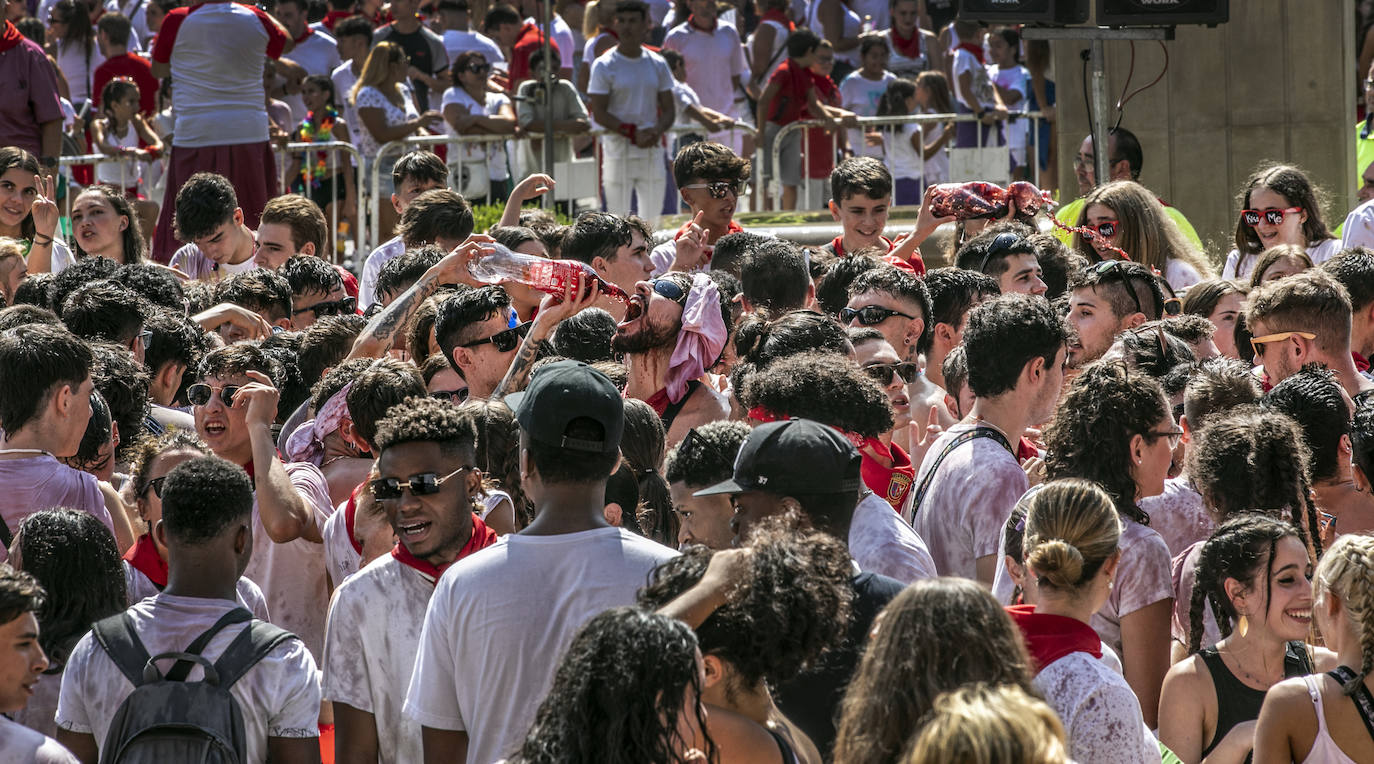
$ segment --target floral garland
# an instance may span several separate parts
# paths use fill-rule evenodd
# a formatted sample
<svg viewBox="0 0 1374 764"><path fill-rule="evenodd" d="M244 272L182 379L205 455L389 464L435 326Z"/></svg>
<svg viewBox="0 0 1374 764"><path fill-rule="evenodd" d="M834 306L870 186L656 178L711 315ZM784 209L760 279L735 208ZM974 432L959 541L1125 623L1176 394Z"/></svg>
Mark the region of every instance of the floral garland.
<svg viewBox="0 0 1374 764"><path fill-rule="evenodd" d="M315 112L311 111L298 127L297 134L302 142L318 143L332 141L332 131L337 121L338 113L335 107L331 105L325 107L323 118L317 121ZM301 177L304 185L315 190L320 189L321 180L330 176L326 160L328 152L316 152L315 160L312 165L308 152L302 163Z"/></svg>

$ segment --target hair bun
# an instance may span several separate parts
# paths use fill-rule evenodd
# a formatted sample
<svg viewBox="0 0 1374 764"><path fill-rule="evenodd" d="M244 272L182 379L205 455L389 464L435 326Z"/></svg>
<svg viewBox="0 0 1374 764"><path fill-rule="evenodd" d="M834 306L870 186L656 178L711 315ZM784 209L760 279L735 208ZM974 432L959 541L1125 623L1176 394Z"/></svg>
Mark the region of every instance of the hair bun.
<svg viewBox="0 0 1374 764"><path fill-rule="evenodd" d="M1061 539L1052 539L1038 543L1026 553L1026 563L1037 576L1040 581L1058 589L1069 589L1077 586L1081 579L1084 565L1084 559L1079 549Z"/></svg>

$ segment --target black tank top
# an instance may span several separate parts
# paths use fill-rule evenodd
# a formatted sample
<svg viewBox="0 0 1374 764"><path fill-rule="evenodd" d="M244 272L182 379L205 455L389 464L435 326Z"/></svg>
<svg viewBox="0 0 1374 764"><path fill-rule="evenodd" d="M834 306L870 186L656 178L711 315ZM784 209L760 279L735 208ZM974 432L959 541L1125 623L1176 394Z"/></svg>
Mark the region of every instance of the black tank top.
<svg viewBox="0 0 1374 764"><path fill-rule="evenodd" d="M1265 695L1265 691L1253 689L1236 678L1226 666L1215 647L1200 650L1200 655L1210 674L1215 687L1218 711L1216 730L1211 741L1201 752L1204 758L1217 746L1234 727L1245 722L1257 720ZM1300 642L1288 642L1284 658L1284 678L1291 678L1311 674L1313 668L1304 644ZM1247 755L1246 762L1252 758Z"/></svg>
<svg viewBox="0 0 1374 764"><path fill-rule="evenodd" d="M796 764L800 761L794 750L783 735L766 725L763 725L765 730L773 737L780 750L782 760L784 764Z"/></svg>
<svg viewBox="0 0 1374 764"><path fill-rule="evenodd" d="M660 417L664 426L665 432L670 429L675 419L685 406L687 402L702 384L700 381L694 379L688 382L686 391L682 398L676 403L669 403L664 412Z"/></svg>

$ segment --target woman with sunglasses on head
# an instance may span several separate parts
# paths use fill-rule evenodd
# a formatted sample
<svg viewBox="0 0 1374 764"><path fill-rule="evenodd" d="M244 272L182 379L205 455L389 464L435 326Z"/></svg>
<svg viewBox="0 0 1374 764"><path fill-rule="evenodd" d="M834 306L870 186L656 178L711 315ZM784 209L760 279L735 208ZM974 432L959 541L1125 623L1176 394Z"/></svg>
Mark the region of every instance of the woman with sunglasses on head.
<svg viewBox="0 0 1374 764"><path fill-rule="evenodd" d="M1173 599L1170 550L1160 534L1149 527L1149 516L1138 506L1141 499L1162 494L1182 430L1177 425L1159 382L1143 374L1130 372L1122 362L1099 361L1086 367L1070 384L1052 423L1045 429L1047 479L1079 478L1094 481L1110 496L1121 522L1120 559L1111 593L1092 616L1091 624L1103 641L1120 656L1126 680L1134 690L1148 726L1155 727L1161 683L1170 664L1169 636ZM1012 582L1000 567L994 589L1002 600L1010 596Z"/></svg>
<svg viewBox="0 0 1374 764"><path fill-rule="evenodd" d="M1263 251L1250 274L1249 285L1252 290L1267 282L1278 280L1314 267L1314 263L1305 248L1296 245L1280 244Z"/></svg>
<svg viewBox="0 0 1374 764"><path fill-rule="evenodd" d="M1189 288L1182 301L1182 313L1201 316L1209 320L1216 329L1213 340L1222 356L1229 358L1240 358L1235 342L1235 327L1242 313L1248 288L1239 282L1223 279L1211 279L1194 285Z"/></svg>
<svg viewBox="0 0 1374 764"><path fill-rule="evenodd" d="M1275 165L1262 168L1248 178L1238 201L1241 209L1235 233L1236 249L1228 253L1222 274L1223 278L1243 278L1250 275L1263 251L1281 244L1290 244L1304 249L1314 264L1320 264L1341 251L1341 241L1330 233L1321 213L1322 196L1302 170L1290 165Z"/></svg>
<svg viewBox="0 0 1374 764"><path fill-rule="evenodd" d="M1127 259L1143 264L1163 276L1174 289L1181 290L1213 276L1213 271L1202 253L1193 248L1179 228L1166 213L1162 203L1145 187L1133 181L1122 180L1099 186L1086 197L1077 225L1092 230L1095 235L1074 234L1071 247L1091 262L1123 258L1119 250L1125 251Z"/></svg>
<svg viewBox="0 0 1374 764"><path fill-rule="evenodd" d="M189 460L210 455L210 450L192 431L172 430L159 438L146 440L140 444L134 458L134 471L127 491L132 491L137 512L145 527L143 534L137 538L133 547L124 553L124 573L130 605L161 592L168 583L167 548L155 539L154 530L162 516L161 495L165 478L175 467ZM261 590L252 580L241 576L236 586L238 603L262 620L269 620L268 606Z"/></svg>
<svg viewBox="0 0 1374 764"><path fill-rule="evenodd" d="M1287 678L1314 673L1314 659L1319 668L1335 668L1334 654L1304 644L1312 633L1312 563L1301 534L1291 524L1262 515L1245 514L1228 521L1203 545L1197 564L1190 611L1192 657L1175 665L1167 675L1161 700L1160 739L1185 762L1240 762L1248 756L1253 748L1255 723L1268 688ZM1209 606L1225 636L1212 647L1201 649L1203 610Z"/></svg>
<svg viewBox="0 0 1374 764"><path fill-rule="evenodd" d="M516 116L510 98L502 92L494 92L489 88L492 68L482 51L470 50L457 55L451 70L454 84L444 92L442 110L448 134L455 137L463 135L484 136L513 134L517 128ZM452 146L450 150L459 156L450 164L461 191L469 199L486 196L490 199L503 199L510 189L506 150L504 142L487 142Z"/></svg>

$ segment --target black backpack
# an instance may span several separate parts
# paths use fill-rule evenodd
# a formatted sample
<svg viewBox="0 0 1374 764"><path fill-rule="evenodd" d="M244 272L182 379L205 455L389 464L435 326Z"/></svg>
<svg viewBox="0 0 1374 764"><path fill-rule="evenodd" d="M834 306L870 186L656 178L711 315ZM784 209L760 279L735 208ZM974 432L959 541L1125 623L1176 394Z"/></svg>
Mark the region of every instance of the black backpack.
<svg viewBox="0 0 1374 764"><path fill-rule="evenodd" d="M247 761L247 742L242 711L229 689L276 646L296 635L252 617L246 609L236 608L227 613L182 652L167 652L151 657L135 631L132 619L124 612L97 622L92 629L96 640L135 688L117 709L100 750L99 764L152 764L156 762L201 762L205 764L242 764ZM214 665L200 654L214 636L228 625L245 622L249 624L229 645ZM198 682L184 681L196 664L204 669L204 677ZM176 660L165 676L155 665L161 660Z"/></svg>

